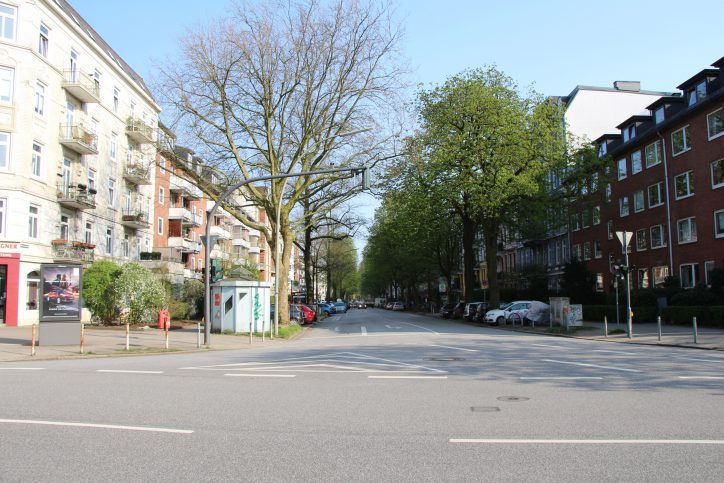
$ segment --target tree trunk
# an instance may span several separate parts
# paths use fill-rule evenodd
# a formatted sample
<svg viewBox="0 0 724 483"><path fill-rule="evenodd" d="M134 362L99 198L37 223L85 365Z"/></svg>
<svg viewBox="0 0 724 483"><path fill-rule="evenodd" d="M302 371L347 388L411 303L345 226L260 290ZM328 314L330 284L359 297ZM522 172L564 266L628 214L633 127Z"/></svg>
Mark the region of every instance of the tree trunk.
<svg viewBox="0 0 724 483"><path fill-rule="evenodd" d="M477 226L475 222L466 216L461 217L463 232L463 266L464 288L464 299L467 303L473 301L474 279L475 258L474 247L474 243Z"/></svg>
<svg viewBox="0 0 724 483"><path fill-rule="evenodd" d="M313 282L313 271L314 269L312 259L312 227L306 227L304 234L304 244L303 255L305 278L306 302L310 303L314 302L315 296Z"/></svg>
<svg viewBox="0 0 724 483"><path fill-rule="evenodd" d="M283 243L280 259L279 267L276 267L276 278L278 286L279 298L276 302L276 307L279 311L279 321L280 325L289 325L289 319L289 264L294 236L288 226L281 225L281 236Z"/></svg>
<svg viewBox="0 0 724 483"><path fill-rule="evenodd" d="M500 298L497 274L497 254L499 229L497 224L492 224L485 227L483 232L485 244L486 263L489 288L489 309L493 309L498 308Z"/></svg>

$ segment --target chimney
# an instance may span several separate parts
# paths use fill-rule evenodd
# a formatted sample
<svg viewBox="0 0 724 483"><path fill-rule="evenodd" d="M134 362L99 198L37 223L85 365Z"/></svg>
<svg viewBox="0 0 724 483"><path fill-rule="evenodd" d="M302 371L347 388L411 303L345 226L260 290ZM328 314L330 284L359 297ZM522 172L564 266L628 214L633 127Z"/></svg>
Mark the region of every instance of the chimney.
<svg viewBox="0 0 724 483"><path fill-rule="evenodd" d="M614 89L621 91L627 91L636 92L640 91L640 81L614 81Z"/></svg>

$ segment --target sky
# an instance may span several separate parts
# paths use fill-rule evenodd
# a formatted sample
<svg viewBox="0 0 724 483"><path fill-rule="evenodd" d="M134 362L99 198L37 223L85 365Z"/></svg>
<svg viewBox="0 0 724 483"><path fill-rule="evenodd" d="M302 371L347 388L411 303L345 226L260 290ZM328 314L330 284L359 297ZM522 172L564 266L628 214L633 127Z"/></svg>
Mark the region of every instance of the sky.
<svg viewBox="0 0 724 483"><path fill-rule="evenodd" d="M567 95L578 85L611 87L616 80L640 81L642 90L675 91L677 86L724 55L724 36L722 32L724 0L704 0L691 4L677 0L610 0L603 2L580 0L389 0L404 33L400 48L411 70L409 81L412 86L441 84L448 78L466 69L494 65L524 86L532 86L543 95ZM187 0L68 0L72 5L134 70L148 81L153 81L156 62L174 56L185 30L212 18L224 15L231 2L227 0L208 0L202 2ZM376 203L365 200L370 216Z"/></svg>

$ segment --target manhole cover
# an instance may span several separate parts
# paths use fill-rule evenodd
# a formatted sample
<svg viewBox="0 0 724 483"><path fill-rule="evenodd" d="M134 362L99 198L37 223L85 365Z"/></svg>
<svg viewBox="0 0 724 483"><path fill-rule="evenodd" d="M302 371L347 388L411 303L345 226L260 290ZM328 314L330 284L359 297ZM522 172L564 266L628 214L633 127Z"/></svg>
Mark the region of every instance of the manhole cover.
<svg viewBox="0 0 724 483"><path fill-rule="evenodd" d="M499 397L496 399L500 401L511 402L517 402L528 401L529 399L528 397L516 396L501 396L503 397Z"/></svg>
<svg viewBox="0 0 724 483"><path fill-rule="evenodd" d="M495 407L489 406L491 407L485 406L474 406L470 408L472 412L499 412L500 408L499 407Z"/></svg>
<svg viewBox="0 0 724 483"><path fill-rule="evenodd" d="M427 357L423 360L430 361L451 361L449 362L456 361L461 361L465 360L464 358L456 357Z"/></svg>

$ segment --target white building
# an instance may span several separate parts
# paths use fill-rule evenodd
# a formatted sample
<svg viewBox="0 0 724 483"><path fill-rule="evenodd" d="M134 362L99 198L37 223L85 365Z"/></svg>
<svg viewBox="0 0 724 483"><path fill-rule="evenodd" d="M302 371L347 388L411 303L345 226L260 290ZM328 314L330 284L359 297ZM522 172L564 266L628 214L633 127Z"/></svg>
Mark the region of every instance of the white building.
<svg viewBox="0 0 724 483"><path fill-rule="evenodd" d="M38 321L38 298L42 296L38 273L40 263L62 262L89 263L102 257L120 261L137 260L141 251L151 251L154 179L150 171L155 155L156 128L160 109L142 80L64 0L0 0L0 301L0 324L25 325Z"/></svg>

